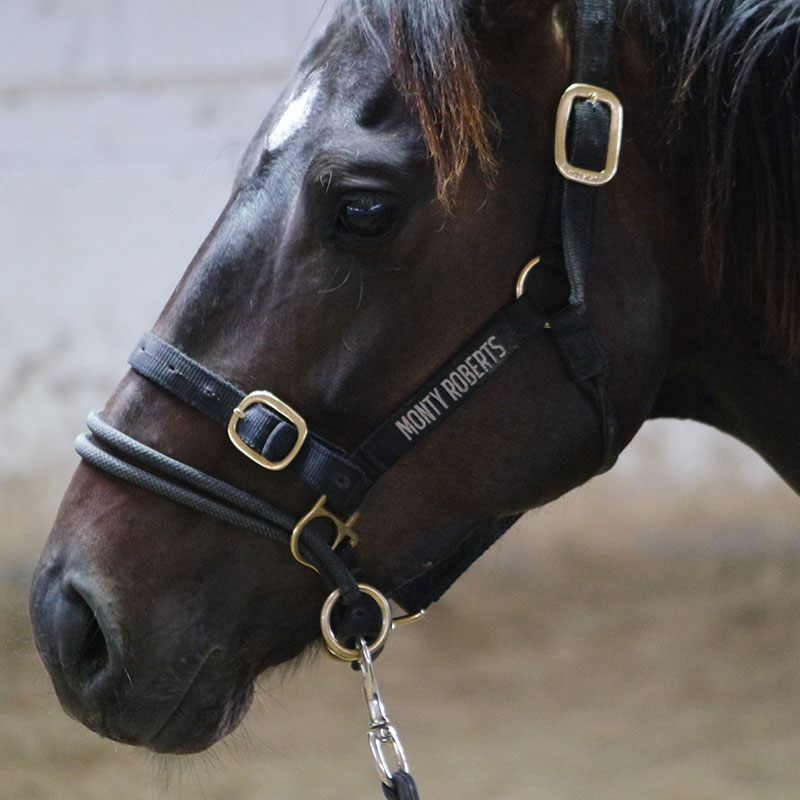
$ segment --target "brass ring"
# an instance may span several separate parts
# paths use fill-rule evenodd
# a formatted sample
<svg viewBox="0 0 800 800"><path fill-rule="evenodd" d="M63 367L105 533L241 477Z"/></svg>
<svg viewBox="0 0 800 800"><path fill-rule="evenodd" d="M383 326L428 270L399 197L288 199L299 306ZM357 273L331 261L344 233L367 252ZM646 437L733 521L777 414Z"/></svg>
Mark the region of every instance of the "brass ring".
<svg viewBox="0 0 800 800"><path fill-rule="evenodd" d="M340 643L333 631L330 619L332 611L341 596L341 589L335 589L326 599L321 610L320 619L322 636L329 651L333 656L345 661L357 661L360 656L360 649L346 647ZM386 597L376 589L368 584L357 583L360 592L372 598L378 605L381 611L382 618L380 632L373 642L367 645L369 651L372 656L384 645L392 628L392 622L391 607Z"/></svg>
<svg viewBox="0 0 800 800"><path fill-rule="evenodd" d="M540 257L538 256L527 263L520 273L516 285L516 298L519 299L524 292L526 279L533 269L540 261Z"/></svg>

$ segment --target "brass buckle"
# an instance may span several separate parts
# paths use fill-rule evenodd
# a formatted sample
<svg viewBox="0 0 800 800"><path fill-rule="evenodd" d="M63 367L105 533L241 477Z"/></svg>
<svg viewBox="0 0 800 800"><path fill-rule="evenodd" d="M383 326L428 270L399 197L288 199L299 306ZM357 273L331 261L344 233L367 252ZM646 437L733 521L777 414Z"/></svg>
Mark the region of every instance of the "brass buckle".
<svg viewBox="0 0 800 800"><path fill-rule="evenodd" d="M275 471L284 469L292 462L305 441L308 431L307 423L297 412L270 392L266 391L254 391L241 400L239 404L233 411L228 424L228 435L235 447L246 456L266 469ZM264 405L272 409L295 425L297 429L297 439L290 451L284 458L277 461L271 461L245 443L238 434L237 427L238 423L245 415L246 409L255 404Z"/></svg>
<svg viewBox="0 0 800 800"><path fill-rule="evenodd" d="M358 537L351 527L355 522L358 516L357 510L344 522L334 515L325 507L326 495L322 495L312 508L297 523L292 532L290 540L290 551L297 562L318 572L316 568L301 556L299 547L301 534L305 526L313 519L323 517L332 521L336 530L336 535L331 547L334 551L347 539L354 547L358 542Z"/></svg>
<svg viewBox="0 0 800 800"><path fill-rule="evenodd" d="M583 184L596 186L609 182L615 175L618 167L623 117L622 104L615 94L603 88L588 84L577 83L569 86L562 96L558 107L556 119L554 155L557 168L566 179ZM597 171L581 168L570 163L567 156L566 145L567 128L573 104L576 99L588 99L594 104L599 102L608 106L611 113L605 166L601 171Z"/></svg>

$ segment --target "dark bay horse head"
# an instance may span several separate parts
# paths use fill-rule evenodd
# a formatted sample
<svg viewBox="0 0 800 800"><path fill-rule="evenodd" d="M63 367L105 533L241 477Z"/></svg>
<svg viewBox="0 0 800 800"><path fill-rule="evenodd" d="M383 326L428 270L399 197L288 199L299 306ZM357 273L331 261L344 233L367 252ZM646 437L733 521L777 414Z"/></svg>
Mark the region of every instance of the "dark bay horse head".
<svg viewBox="0 0 800 800"><path fill-rule="evenodd" d="M302 63L244 154L228 204L153 328L159 338L246 392L265 388L301 414L314 434L348 452L379 426L512 298L521 268L552 245L546 241L554 183L553 134L556 112L576 59L574 8L567 0L406 2L402 0L348 0ZM799 27L794 4L777 0L747 14L732 2L716 15L670 0L633 0L613 16L609 82L626 109L619 172L598 194L581 311L603 355L607 392L616 410L615 451L624 446L648 417L668 414L704 420L743 439L766 457L794 487L800 487L799 326L797 80L786 59ZM256 676L298 654L319 635L318 613L327 592L315 572L298 565L287 548L135 486L83 462L69 487L34 579L30 608L38 647L66 710L102 735L169 753L202 750L234 728L247 709ZM377 479L359 507L356 554L361 576L389 596L438 567L485 525L550 501L590 478L604 459L604 436L596 402L572 380L547 330L525 341L503 367ZM102 413L105 422L151 448L302 516L319 496L289 471L266 471L232 446L224 429L134 370L124 377ZM564 306L571 288L563 271L543 265L529 276L525 290L545 316ZM477 379L492 355L479 350L465 368ZM737 56L745 44L753 50L752 63Z"/></svg>

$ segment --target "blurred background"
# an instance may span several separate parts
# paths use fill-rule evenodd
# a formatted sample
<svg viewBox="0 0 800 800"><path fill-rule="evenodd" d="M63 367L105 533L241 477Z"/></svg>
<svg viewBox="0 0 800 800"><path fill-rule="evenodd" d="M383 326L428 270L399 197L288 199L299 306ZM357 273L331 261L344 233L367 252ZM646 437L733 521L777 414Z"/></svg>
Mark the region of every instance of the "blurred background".
<svg viewBox="0 0 800 800"><path fill-rule="evenodd" d="M0 0L0 338L0 798L165 798L343 798L380 796L365 742L366 716L356 675L321 658L267 678L244 727L206 755L162 760L98 738L64 716L30 642L26 596L31 573L76 459L71 444L89 410L103 405L140 333L149 327L225 202L238 156L326 15L319 0ZM800 501L756 455L729 438L692 422L649 422L612 472L525 519L474 567L418 627L397 632L377 667L389 712L401 733L423 798L654 798L665 800L800 797Z"/></svg>

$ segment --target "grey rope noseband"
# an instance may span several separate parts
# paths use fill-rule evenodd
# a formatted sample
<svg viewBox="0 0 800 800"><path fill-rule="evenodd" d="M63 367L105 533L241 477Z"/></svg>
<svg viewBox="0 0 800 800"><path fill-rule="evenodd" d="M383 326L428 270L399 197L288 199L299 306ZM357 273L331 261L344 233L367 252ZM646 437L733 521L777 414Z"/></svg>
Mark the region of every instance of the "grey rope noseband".
<svg viewBox="0 0 800 800"><path fill-rule="evenodd" d="M168 456L130 437L103 421L100 413L95 411L89 415L86 423L92 435L83 434L76 439L75 448L82 459L115 477L193 510L201 512L227 523L263 536L284 546L289 546L292 531L298 523L298 518L260 498ZM328 583L342 590L344 601L349 598L357 599L360 594L352 571L327 544L325 537L313 529L313 522L303 530L301 545L304 554Z"/></svg>

